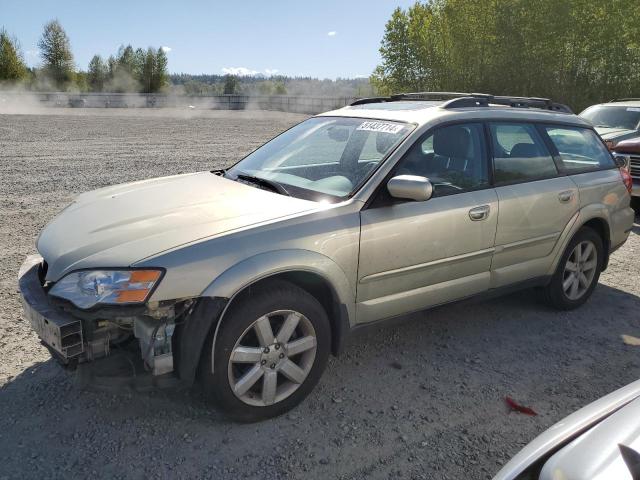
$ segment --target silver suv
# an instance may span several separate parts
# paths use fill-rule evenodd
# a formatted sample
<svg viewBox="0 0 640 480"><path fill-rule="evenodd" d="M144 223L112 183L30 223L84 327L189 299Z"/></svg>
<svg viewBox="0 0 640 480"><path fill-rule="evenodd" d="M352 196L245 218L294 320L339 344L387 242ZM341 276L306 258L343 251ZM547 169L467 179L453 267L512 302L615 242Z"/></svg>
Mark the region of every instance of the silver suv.
<svg viewBox="0 0 640 480"><path fill-rule="evenodd" d="M317 384L330 353L336 354L356 327L480 294L537 286L552 305L563 310L578 307L589 298L611 253L628 239L634 216L620 170L593 127L560 105L544 100L479 95L411 94L357 101L350 106L310 118L276 137L229 169L154 179L106 188L81 195L45 227L36 243L40 255L28 258L18 274L26 315L45 345L59 361L71 365L134 351L155 379L175 377L188 386L198 379L212 400L234 418L248 422L281 414L299 403Z"/></svg>

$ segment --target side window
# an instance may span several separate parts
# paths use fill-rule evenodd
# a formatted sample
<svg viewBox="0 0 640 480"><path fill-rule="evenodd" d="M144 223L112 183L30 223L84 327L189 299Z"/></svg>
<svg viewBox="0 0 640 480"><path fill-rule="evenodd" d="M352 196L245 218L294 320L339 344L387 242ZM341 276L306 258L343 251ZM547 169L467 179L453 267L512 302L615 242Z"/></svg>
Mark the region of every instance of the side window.
<svg viewBox="0 0 640 480"><path fill-rule="evenodd" d="M430 180L434 188L433 197L448 195L483 188L489 185L488 176L488 163L485 153L483 128L481 124L472 123L448 126L437 129L427 136L423 136L418 140L398 163L395 175L416 175L426 177Z"/></svg>
<svg viewBox="0 0 640 480"><path fill-rule="evenodd" d="M500 184L531 181L556 176L558 172L553 159L534 125L528 124L506 123L491 123L490 128L493 146L494 166L494 179L496 184Z"/></svg>
<svg viewBox="0 0 640 480"><path fill-rule="evenodd" d="M551 140L559 152L562 164L567 173L571 174L603 169L613 167L614 165L613 159L600 140L595 132L589 129L574 127L545 127L546 131Z"/></svg>

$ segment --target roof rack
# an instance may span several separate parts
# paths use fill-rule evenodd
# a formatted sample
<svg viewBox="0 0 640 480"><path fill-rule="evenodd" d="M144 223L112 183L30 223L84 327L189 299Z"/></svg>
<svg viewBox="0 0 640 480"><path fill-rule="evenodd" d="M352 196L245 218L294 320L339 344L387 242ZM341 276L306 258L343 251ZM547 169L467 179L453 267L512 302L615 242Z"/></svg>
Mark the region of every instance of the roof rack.
<svg viewBox="0 0 640 480"><path fill-rule="evenodd" d="M352 106L375 103L391 102L405 100L423 100L427 101L436 100L447 100L440 106L447 109L477 107L487 107L491 105L497 105L508 106L514 108L534 108L552 111L562 113L574 113L567 105L554 102L547 98L529 97L495 96L490 94L478 93L442 92L415 92L409 93L394 94L388 97L378 97L359 99L349 105Z"/></svg>

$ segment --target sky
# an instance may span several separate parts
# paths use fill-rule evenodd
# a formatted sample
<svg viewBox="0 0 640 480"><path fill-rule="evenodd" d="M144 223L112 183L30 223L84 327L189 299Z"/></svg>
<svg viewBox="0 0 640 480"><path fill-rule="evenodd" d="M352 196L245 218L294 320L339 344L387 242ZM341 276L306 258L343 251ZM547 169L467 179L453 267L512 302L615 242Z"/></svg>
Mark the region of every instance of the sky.
<svg viewBox="0 0 640 480"><path fill-rule="evenodd" d="M369 76L380 60L378 51L386 23L396 7L407 8L416 0L308 0L182 1L112 0L105 2L69 0L0 0L0 26L18 39L28 66L37 66L40 62L37 43L45 23L56 17L69 35L76 66L84 71L94 53L105 57L116 53L119 46L130 44L135 48L164 47L169 59L170 73L248 74L255 73L325 78Z"/></svg>

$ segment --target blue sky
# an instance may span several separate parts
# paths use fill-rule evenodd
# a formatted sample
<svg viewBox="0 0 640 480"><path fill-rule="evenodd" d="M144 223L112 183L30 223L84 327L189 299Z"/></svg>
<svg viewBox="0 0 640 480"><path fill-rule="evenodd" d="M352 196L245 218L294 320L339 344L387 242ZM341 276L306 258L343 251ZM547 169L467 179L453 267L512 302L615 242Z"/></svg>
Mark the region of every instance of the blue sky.
<svg viewBox="0 0 640 480"><path fill-rule="evenodd" d="M85 70L90 59L96 52L104 57L116 52L119 45L129 43L136 47L160 46L167 47L170 72L202 73L253 72L311 76L324 78L368 76L379 62L378 50L386 22L396 6L409 7L415 0L353 0L291 1L278 0L264 1L253 0L235 1L183 1L111 0L107 2L48 0L0 0L0 24L19 39L26 62L33 67L40 62L36 45L44 24L52 18L58 18L70 37L76 65Z"/></svg>

